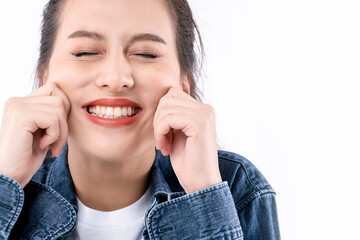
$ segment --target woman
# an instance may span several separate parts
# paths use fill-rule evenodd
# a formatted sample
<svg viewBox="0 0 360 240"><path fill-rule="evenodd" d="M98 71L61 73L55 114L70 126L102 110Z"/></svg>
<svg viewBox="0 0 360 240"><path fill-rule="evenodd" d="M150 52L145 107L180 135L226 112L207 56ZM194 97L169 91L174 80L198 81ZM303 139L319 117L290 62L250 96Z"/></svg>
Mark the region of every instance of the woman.
<svg viewBox="0 0 360 240"><path fill-rule="evenodd" d="M274 192L263 176L250 162L235 153L216 150L215 115L212 107L195 100L197 96L195 81L196 71L196 59L194 51L195 34L197 29L187 2L183 0L140 0L136 1L118 0L50 0L44 11L38 71L39 88L26 97L9 99L4 109L0 138L0 237L14 239L256 239L280 239L279 233ZM49 146L54 157L45 157Z"/></svg>

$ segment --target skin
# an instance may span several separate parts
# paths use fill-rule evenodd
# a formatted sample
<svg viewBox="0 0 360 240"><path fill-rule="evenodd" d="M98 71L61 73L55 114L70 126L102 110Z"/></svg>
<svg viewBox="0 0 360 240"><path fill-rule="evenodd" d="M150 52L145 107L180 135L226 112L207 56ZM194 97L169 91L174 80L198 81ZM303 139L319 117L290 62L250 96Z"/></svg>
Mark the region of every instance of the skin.
<svg viewBox="0 0 360 240"><path fill-rule="evenodd" d="M171 163L178 178L185 191L190 193L222 182L218 166L215 128L215 113L211 106L197 102L189 96L189 84L186 74L181 74L175 44L175 31L167 5L161 0L68 0L61 15L61 23L48 68L44 70L44 79L45 85L27 97L10 99L5 107L0 139L0 153L6 152L7 156L0 159L6 159L21 151L28 153L12 159L10 163L0 160L0 172L14 178L24 187L42 163L47 146L52 145L53 154L58 155L67 140L69 145L68 162L78 198L87 206L97 210L108 211L122 208L133 203L143 195L149 185L149 173L155 157L155 146L165 155L170 154ZM127 98L140 104L142 111L141 116L133 125L117 127L106 127L97 125L88 120L82 110L84 104L96 98ZM147 33L160 37L165 43L149 40L131 41L133 35ZM68 37L73 33L80 30L97 33L102 39L87 36ZM7 144L14 136L13 131L19 144L14 147ZM20 111L32 113L25 119L19 120ZM90 52L95 54L77 57L72 54L80 52ZM3 145L11 148L13 152L3 151ZM156 54L157 58L150 58L145 54ZM54 112L49 117L46 112Z"/></svg>

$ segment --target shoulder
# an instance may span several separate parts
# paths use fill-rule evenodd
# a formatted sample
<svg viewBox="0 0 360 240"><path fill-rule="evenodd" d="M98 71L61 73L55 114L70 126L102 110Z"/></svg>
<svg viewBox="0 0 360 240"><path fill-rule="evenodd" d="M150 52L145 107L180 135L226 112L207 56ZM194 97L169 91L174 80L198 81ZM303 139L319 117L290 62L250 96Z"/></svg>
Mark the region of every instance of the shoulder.
<svg viewBox="0 0 360 240"><path fill-rule="evenodd" d="M232 152L220 150L218 152L219 166L223 181L227 181L234 199L237 209L240 210L248 204L253 200L265 194L270 194L274 195L275 192L269 183L261 172L257 169L255 165L251 163L248 159L238 154Z"/></svg>

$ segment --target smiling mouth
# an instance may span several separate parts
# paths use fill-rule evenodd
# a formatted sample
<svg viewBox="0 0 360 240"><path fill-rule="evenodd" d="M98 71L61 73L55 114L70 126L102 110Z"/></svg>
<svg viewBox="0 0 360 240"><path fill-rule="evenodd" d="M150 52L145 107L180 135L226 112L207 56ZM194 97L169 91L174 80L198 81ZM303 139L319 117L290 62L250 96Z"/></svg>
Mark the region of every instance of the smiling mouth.
<svg viewBox="0 0 360 240"><path fill-rule="evenodd" d="M91 106L87 106L87 112L92 115L95 116L103 118L126 118L135 116L142 109L136 106L131 106L113 107L105 106L93 105Z"/></svg>

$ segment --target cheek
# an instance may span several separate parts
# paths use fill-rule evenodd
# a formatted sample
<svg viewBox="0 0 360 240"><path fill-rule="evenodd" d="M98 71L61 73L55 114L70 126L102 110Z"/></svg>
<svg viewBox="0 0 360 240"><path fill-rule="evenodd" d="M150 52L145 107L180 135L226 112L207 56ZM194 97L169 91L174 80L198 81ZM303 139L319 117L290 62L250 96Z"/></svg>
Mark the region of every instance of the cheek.
<svg viewBox="0 0 360 240"><path fill-rule="evenodd" d="M136 88L140 91L139 94L141 94L148 103L152 105L157 104L161 97L164 96L171 87L175 87L180 88L180 72L175 68L169 65L161 64L155 64L144 67L138 68L133 68L133 75L135 83Z"/></svg>
<svg viewBox="0 0 360 240"><path fill-rule="evenodd" d="M89 67L79 65L75 63L69 62L65 62L57 63L55 60L52 65L49 66L49 81L54 82L61 88L70 99L73 103L72 95L76 94L78 90L83 88L89 84L89 83L95 76L93 71L89 71Z"/></svg>

